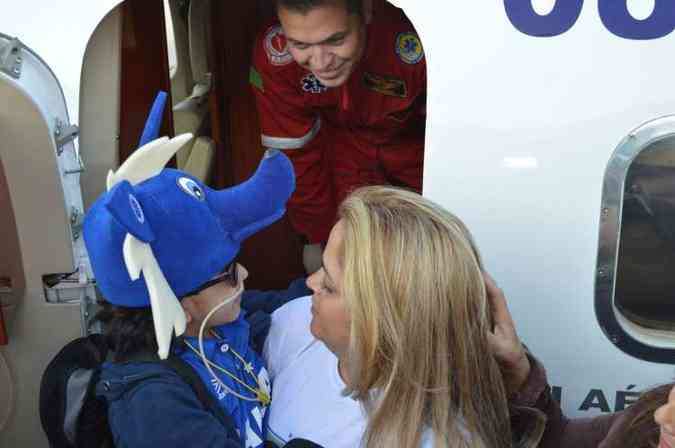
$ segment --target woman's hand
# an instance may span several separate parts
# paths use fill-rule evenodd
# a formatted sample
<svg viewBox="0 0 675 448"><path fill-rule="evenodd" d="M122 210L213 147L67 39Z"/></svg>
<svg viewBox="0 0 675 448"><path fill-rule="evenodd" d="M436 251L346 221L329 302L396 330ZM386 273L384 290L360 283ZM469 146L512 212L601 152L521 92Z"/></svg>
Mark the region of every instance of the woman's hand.
<svg viewBox="0 0 675 448"><path fill-rule="evenodd" d="M526 381L531 367L524 348L518 336L503 293L489 274L483 272L487 295L489 301L491 305L494 322L494 327L492 332L488 334L488 341L492 352L502 369L508 394L511 395L519 391Z"/></svg>
<svg viewBox="0 0 675 448"><path fill-rule="evenodd" d="M667 403L656 410L654 417L656 422L660 427L660 435L658 448L675 448L675 386L670 392Z"/></svg>

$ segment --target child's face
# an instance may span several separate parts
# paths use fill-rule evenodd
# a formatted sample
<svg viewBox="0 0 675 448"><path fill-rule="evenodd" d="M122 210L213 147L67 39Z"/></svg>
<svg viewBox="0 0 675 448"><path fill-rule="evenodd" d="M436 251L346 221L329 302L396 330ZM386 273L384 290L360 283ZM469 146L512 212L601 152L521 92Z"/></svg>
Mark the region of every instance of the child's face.
<svg viewBox="0 0 675 448"><path fill-rule="evenodd" d="M201 325L201 323L211 310L236 294L236 298L226 305L222 306L216 313L212 315L207 324L208 328L232 322L239 317L240 309L241 297L243 290L243 284L249 273L242 265L238 264L236 268L238 271L238 283L236 287L225 281L222 281L207 288L194 295L184 298L182 302L184 307L191 317L192 323Z"/></svg>

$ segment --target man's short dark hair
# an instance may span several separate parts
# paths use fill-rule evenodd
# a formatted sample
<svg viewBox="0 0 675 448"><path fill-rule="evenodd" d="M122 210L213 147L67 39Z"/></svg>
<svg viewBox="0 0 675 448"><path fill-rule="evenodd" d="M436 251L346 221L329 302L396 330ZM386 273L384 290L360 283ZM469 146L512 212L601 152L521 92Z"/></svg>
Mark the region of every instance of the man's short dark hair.
<svg viewBox="0 0 675 448"><path fill-rule="evenodd" d="M281 7L291 11L298 12L302 14L306 14L313 9L329 2L331 0L276 0L277 5L277 9ZM347 12L351 15L355 14L360 16L363 12L363 0L341 0L346 8Z"/></svg>

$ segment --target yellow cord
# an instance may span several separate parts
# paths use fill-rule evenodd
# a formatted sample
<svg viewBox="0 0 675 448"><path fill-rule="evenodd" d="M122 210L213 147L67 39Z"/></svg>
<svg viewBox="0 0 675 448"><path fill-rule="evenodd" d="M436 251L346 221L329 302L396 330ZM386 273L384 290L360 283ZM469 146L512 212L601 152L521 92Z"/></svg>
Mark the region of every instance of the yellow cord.
<svg viewBox="0 0 675 448"><path fill-rule="evenodd" d="M198 354L201 359L203 364L212 377L224 390L238 398L245 401L259 401L265 406L269 405L271 398L268 392L261 390L257 378L255 378L258 388L254 390L257 398L246 397L233 390L224 383L214 372L211 365L219 369L220 367L210 362L207 358L204 351L203 336L208 321L219 309L235 300L239 296L243 293L243 283L242 281L236 291L229 297L225 299L219 304L214 307L205 317L200 326L197 339L199 346ZM192 346L188 344L192 350L196 350ZM240 269L239 264L236 269ZM244 363L245 367L248 365ZM229 372L226 373L231 376Z"/></svg>
<svg viewBox="0 0 675 448"><path fill-rule="evenodd" d="M245 397L228 388L228 391L239 398L249 401L260 401L264 406L268 406L270 404L271 400L270 394L262 389L258 379L253 372L253 366L249 363L238 353L230 346L228 346L228 350L244 365L244 369L253 379L256 383L257 387L253 388L234 374L222 367L205 358L202 361L206 360L209 365L214 368L225 374L257 396L255 399L249 397ZM196 354L201 357L199 351L190 344L189 342L185 341L186 345Z"/></svg>

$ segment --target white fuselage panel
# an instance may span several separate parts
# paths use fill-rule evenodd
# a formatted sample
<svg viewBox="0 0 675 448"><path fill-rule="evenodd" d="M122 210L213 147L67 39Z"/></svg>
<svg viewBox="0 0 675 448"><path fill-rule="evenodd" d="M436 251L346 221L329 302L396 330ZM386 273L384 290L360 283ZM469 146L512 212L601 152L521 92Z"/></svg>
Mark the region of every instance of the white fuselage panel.
<svg viewBox="0 0 675 448"><path fill-rule="evenodd" d="M568 414L586 415L578 410L593 389L599 389L613 410L617 391L640 389L673 380L673 367L644 362L625 355L604 336L594 314L594 291L603 177L609 160L621 139L643 122L675 112L674 64L670 56L675 45L675 33L651 40L624 39L609 31L599 17L598 0L586 1L577 21L568 31L553 37L534 37L517 30L504 9L509 1L443 2L433 6L412 0L393 1L405 10L421 35L428 63L428 116L425 164L424 194L460 216L472 231L482 251L486 265L506 293L523 341L545 362L552 383L562 387L563 407ZM594 413L605 406L597 405L588 410ZM597 404L599 392L591 392Z"/></svg>

